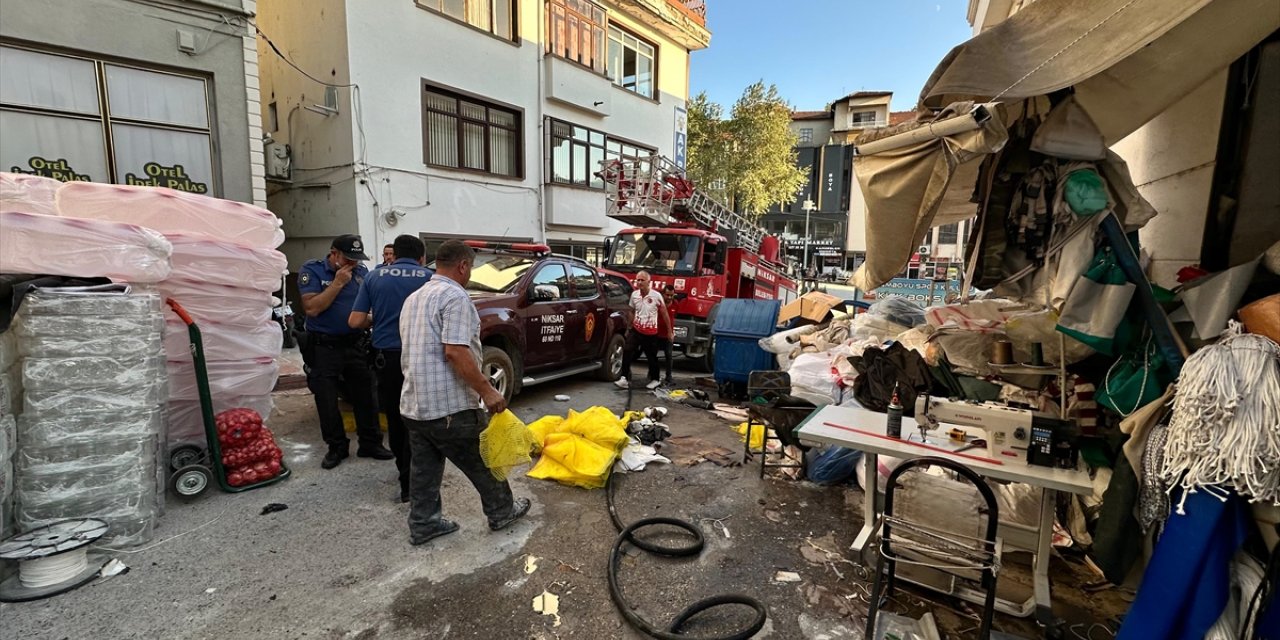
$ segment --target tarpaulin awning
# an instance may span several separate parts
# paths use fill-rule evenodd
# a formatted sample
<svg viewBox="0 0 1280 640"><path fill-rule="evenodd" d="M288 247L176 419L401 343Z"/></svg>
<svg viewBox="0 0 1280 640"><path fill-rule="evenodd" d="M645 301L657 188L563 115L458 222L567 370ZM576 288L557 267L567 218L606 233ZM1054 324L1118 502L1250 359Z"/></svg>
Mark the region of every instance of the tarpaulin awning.
<svg viewBox="0 0 1280 640"><path fill-rule="evenodd" d="M1010 102L1072 87L1079 104L1088 112L1109 145L1128 135L1235 61L1280 26L1280 4L1273 0L1037 0L993 28L956 47L940 62L921 94L921 104L936 109L960 101L991 101Z"/></svg>
<svg viewBox="0 0 1280 640"><path fill-rule="evenodd" d="M946 199L964 196L948 195L948 189L962 166L969 162L975 173L977 164L969 161L1000 149L1008 138L1001 113L989 113L986 107L963 103L949 106L934 119L867 133L858 138L854 170L867 205L866 232L868 251L866 260L850 280L859 289L870 291L896 276L931 227L941 224L934 219ZM971 190L976 174L965 171L962 176Z"/></svg>

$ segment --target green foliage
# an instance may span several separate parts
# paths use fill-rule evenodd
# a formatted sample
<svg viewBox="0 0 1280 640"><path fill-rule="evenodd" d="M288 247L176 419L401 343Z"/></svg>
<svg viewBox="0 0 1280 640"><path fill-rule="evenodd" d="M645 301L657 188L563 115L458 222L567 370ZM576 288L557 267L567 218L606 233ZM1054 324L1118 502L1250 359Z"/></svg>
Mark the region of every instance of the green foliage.
<svg viewBox="0 0 1280 640"><path fill-rule="evenodd" d="M733 209L760 216L772 205L790 202L805 180L804 174L796 165L796 137L790 130L790 108L778 93L776 86L758 82L746 88L732 109L729 120L723 119L723 108L708 99L704 93L695 96L688 106L689 158L687 172L698 186L724 201Z"/></svg>

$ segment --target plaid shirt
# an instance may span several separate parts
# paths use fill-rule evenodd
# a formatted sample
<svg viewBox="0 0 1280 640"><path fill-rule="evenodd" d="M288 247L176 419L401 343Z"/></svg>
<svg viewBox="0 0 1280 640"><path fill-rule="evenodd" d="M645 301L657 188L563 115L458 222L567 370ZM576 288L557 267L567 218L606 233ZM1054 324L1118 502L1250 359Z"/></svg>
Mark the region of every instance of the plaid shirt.
<svg viewBox="0 0 1280 640"><path fill-rule="evenodd" d="M400 405L400 413L407 418L421 421L434 420L481 406L479 394L470 388L445 358L444 345L468 345L479 367L481 362L480 321L476 308L464 288L445 276L438 274L407 298L401 311L400 330L402 345L401 364L404 377Z"/></svg>

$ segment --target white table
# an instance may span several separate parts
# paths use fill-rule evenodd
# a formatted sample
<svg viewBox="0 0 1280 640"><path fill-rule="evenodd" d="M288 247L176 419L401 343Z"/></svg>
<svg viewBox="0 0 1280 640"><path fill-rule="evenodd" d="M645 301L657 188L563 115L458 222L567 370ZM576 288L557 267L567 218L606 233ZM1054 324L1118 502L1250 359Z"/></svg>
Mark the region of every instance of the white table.
<svg viewBox="0 0 1280 640"><path fill-rule="evenodd" d="M1034 611L1038 621L1046 625L1053 624L1048 573L1057 491L1088 495L1093 489L1089 474L1078 468L1072 470L1030 465L1020 460L1007 460L1000 464L974 459L989 457L985 448L970 449L961 455L927 449L910 442L883 437L886 432L887 415L863 409L825 406L814 411L794 432L803 441L829 444L862 451L868 486L875 487L879 455L908 459L930 456L945 458L967 466L983 476L996 480L1025 483L1041 488L1041 506L1038 526L1032 527L1001 521L999 525L1000 534L1006 543L1033 553L1034 597L1020 606L997 600L997 608L1009 614L1026 617ZM864 492L864 524L853 545L860 561L879 524L880 508L874 489ZM955 427L978 437L986 436L980 429L942 423L937 432L944 433ZM914 418L903 417L902 437L919 432ZM954 595L981 604L980 593L965 590ZM854 429L868 433L858 433L847 429Z"/></svg>

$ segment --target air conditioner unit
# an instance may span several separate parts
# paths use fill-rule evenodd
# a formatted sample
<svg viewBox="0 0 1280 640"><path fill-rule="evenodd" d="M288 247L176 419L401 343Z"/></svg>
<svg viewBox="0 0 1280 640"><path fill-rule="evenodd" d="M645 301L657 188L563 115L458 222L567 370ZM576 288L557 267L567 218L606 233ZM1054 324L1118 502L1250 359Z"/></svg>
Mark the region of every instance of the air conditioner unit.
<svg viewBox="0 0 1280 640"><path fill-rule="evenodd" d="M268 137L264 141L265 173L267 178L278 180L291 180L291 147L287 144L278 142Z"/></svg>
<svg viewBox="0 0 1280 640"><path fill-rule="evenodd" d="M931 249L929 245L920 245L918 248L916 253L922 256L930 255Z"/></svg>

